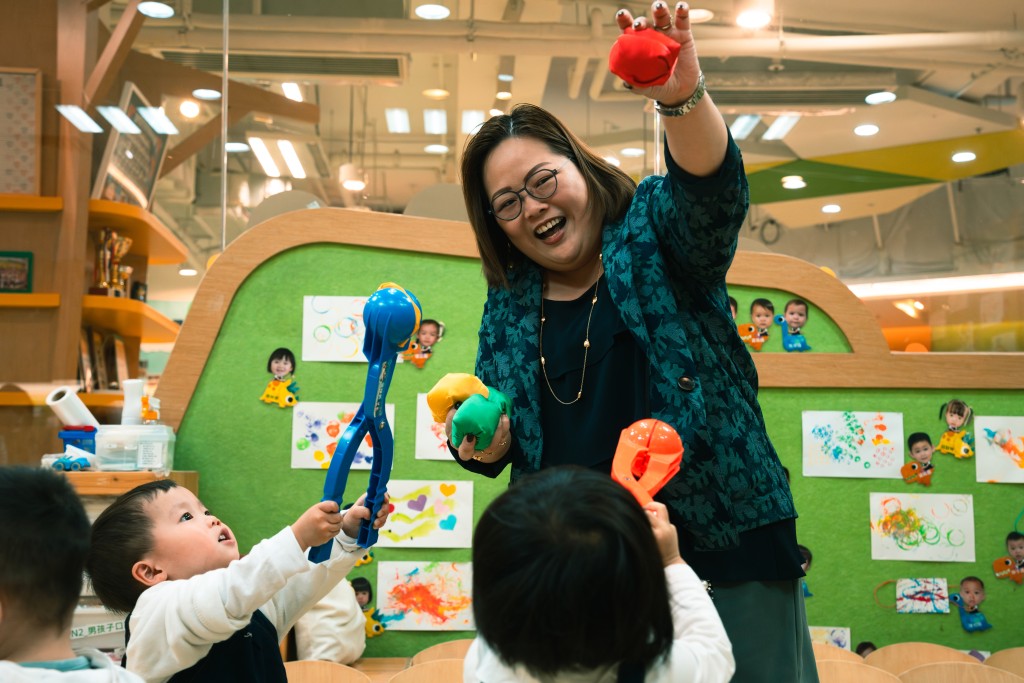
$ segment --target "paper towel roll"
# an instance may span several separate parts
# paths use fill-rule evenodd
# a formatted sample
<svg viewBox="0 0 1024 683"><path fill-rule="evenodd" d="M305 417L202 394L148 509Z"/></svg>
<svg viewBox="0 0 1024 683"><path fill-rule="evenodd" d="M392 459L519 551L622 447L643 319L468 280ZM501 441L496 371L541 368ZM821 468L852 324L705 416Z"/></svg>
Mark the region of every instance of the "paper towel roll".
<svg viewBox="0 0 1024 683"><path fill-rule="evenodd" d="M125 379L122 384L124 392L124 400L121 425L137 425L142 424L142 408L143 380L139 379Z"/></svg>
<svg viewBox="0 0 1024 683"><path fill-rule="evenodd" d="M62 386L52 391L46 398L46 404L50 406L65 426L71 426L90 425L98 428L99 424L97 420L77 395L77 391L74 387Z"/></svg>

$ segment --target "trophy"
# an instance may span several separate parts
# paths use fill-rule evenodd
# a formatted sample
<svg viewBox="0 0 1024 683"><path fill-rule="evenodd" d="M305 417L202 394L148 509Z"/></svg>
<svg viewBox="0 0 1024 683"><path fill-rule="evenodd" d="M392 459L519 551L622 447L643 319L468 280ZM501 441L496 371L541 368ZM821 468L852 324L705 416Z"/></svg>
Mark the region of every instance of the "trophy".
<svg viewBox="0 0 1024 683"><path fill-rule="evenodd" d="M118 285L125 286L121 282L120 261L127 253L132 243L131 238L121 236L114 230L110 228L103 228L100 232L97 248L97 256L94 277L96 284L89 289L89 293L112 296L124 296L123 289L119 291Z"/></svg>

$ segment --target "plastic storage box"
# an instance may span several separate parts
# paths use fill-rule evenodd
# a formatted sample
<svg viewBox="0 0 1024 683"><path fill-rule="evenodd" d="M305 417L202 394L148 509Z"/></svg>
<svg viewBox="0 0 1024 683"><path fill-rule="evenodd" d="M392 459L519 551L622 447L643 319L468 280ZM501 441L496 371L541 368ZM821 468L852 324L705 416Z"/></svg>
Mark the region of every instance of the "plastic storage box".
<svg viewBox="0 0 1024 683"><path fill-rule="evenodd" d="M175 435L172 428L167 425L100 425L96 437L96 461L98 469L112 471L132 471L147 470L165 474L169 473L173 466Z"/></svg>

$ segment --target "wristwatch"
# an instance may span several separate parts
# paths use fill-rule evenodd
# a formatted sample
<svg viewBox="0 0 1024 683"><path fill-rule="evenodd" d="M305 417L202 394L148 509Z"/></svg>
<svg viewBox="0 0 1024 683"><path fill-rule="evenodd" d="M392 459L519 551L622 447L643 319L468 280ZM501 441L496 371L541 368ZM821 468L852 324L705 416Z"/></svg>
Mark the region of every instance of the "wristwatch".
<svg viewBox="0 0 1024 683"><path fill-rule="evenodd" d="M686 115L696 106L706 93L705 79L704 74L700 71L696 89L689 99L677 106L667 106L659 101L655 101L654 107L658 114L669 117L678 117Z"/></svg>

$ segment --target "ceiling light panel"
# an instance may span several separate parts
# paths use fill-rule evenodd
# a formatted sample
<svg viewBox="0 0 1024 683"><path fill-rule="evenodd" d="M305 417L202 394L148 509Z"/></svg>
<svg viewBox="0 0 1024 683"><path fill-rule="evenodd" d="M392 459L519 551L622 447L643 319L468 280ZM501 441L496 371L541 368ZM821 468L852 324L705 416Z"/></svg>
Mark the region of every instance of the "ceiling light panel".
<svg viewBox="0 0 1024 683"><path fill-rule="evenodd" d="M385 108L386 123L390 134L407 134L411 132L409 113L407 109L403 108Z"/></svg>
<svg viewBox="0 0 1024 683"><path fill-rule="evenodd" d="M424 109L424 129L427 134L443 135L447 133L447 114L445 110L441 109Z"/></svg>
<svg viewBox="0 0 1024 683"><path fill-rule="evenodd" d="M57 105L56 107L60 114L63 116L79 130L86 133L102 133L103 129L79 107L75 105Z"/></svg>
<svg viewBox="0 0 1024 683"><path fill-rule="evenodd" d="M125 134L141 134L141 129L129 117L123 110L115 106L98 106L97 110L111 125L117 132Z"/></svg>
<svg viewBox="0 0 1024 683"><path fill-rule="evenodd" d="M783 140L801 118L799 114L779 115L772 123L761 139L766 141L775 140Z"/></svg>

